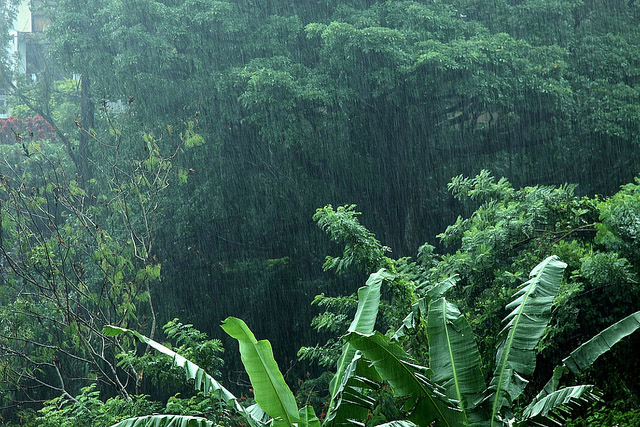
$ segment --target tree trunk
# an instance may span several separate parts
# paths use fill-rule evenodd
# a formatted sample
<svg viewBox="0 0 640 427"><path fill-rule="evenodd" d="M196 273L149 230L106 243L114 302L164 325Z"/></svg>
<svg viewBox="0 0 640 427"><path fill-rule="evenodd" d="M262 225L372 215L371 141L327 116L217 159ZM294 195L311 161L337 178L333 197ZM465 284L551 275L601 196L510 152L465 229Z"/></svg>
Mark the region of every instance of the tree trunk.
<svg viewBox="0 0 640 427"><path fill-rule="evenodd" d="M86 190L88 181L92 178L92 169L90 164L91 160L91 152L89 146L89 142L91 138L91 134L94 123L94 105L91 100L90 95L90 82L87 76L82 76L81 79L80 95L81 99L81 124L79 142L76 165L79 178L79 185Z"/></svg>

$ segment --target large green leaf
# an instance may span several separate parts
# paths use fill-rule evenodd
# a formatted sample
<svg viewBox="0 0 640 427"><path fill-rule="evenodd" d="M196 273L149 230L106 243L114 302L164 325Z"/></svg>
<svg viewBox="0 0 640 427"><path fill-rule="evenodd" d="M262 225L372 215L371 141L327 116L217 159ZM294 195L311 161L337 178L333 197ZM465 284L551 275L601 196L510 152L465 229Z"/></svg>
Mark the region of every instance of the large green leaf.
<svg viewBox="0 0 640 427"><path fill-rule="evenodd" d="M410 421L402 420L404 421L393 421L382 424L377 425L376 427L418 427L416 424Z"/></svg>
<svg viewBox="0 0 640 427"><path fill-rule="evenodd" d="M427 301L427 305L432 301L441 297L450 289L455 286L459 279L459 275L454 275L434 285L427 290L426 295Z"/></svg>
<svg viewBox="0 0 640 427"><path fill-rule="evenodd" d="M609 350L622 339L633 333L640 328L640 310L617 322L596 335L588 341L584 343L571 353L568 357L563 360L563 364L569 368L575 375L579 375L583 371L592 365L596 359Z"/></svg>
<svg viewBox="0 0 640 427"><path fill-rule="evenodd" d="M353 320L348 328L348 332L359 332L363 334L369 334L373 332L379 307L381 286L383 281L392 279L394 275L381 268L378 272L371 274L365 285L358 290L358 307ZM367 411L355 406L342 409L349 412L348 418L345 414L338 417L338 411L344 401L341 397L351 375L355 375L356 367L354 360L356 350L347 342L343 347L341 356L338 361L335 375L330 383L331 400L326 420L340 422L344 419L353 417L358 418L363 412L366 417Z"/></svg>
<svg viewBox="0 0 640 427"><path fill-rule="evenodd" d="M559 366L555 368L552 377L533 401L532 404L542 399L546 396L556 391L563 375L568 368L576 375L578 375L588 368L603 354L608 351L621 340L640 329L640 312L635 312L610 326L596 335L588 341L584 343L571 353L568 357L563 360L563 365Z"/></svg>
<svg viewBox="0 0 640 427"><path fill-rule="evenodd" d="M363 392L368 389L375 389L379 388L378 382L383 381L377 372L363 356L359 351L354 351L354 355L352 360L345 369L335 402L335 407L337 410L333 412L331 419L325 419L325 423L340 425L365 425L359 421L364 420L375 404L375 400Z"/></svg>
<svg viewBox="0 0 640 427"><path fill-rule="evenodd" d="M384 269L380 269L379 271L370 275L365 285L358 290L358 306L353 320L348 329L349 332L359 332L364 334L372 332L375 326L379 306L381 285L384 280L392 280L394 275Z"/></svg>
<svg viewBox="0 0 640 427"><path fill-rule="evenodd" d="M440 297L456 284L458 278L457 276L453 276L438 283L430 288L427 292L425 297L419 299L416 303L412 304L411 311L403 320L402 324L393 335L391 338L397 340L415 328L421 317L427 313L427 308L430 302L431 301Z"/></svg>
<svg viewBox="0 0 640 427"><path fill-rule="evenodd" d="M486 385L481 369L481 359L470 325L455 305L443 297L432 302L429 306L427 326L430 356L430 367L434 372L433 381L445 387L447 396L460 402L460 406L466 422L472 417L470 412L477 406Z"/></svg>
<svg viewBox="0 0 640 427"><path fill-rule="evenodd" d="M543 398L545 396L557 390L561 379L567 369L564 365L560 366L556 366L552 374L552 377L546 384L534 399L532 403Z"/></svg>
<svg viewBox="0 0 640 427"><path fill-rule="evenodd" d="M601 394L595 390L595 387L591 385L581 385L579 386L567 387L553 392L540 399L536 399L529 404L523 412L522 417L523 421L519 424L550 425L562 426L565 420L565 416L578 407L588 405L600 400Z"/></svg>
<svg viewBox="0 0 640 427"><path fill-rule="evenodd" d="M320 427L320 421L317 417L314 411L312 406L306 406L299 410L299 416L300 420L298 426L299 427Z"/></svg>
<svg viewBox="0 0 640 427"><path fill-rule="evenodd" d="M461 421L461 413L456 402L447 398L441 388L428 380L426 375L430 373L427 368L416 364L398 344L391 342L388 338L376 331L374 334L365 335L355 332L349 333L345 338L351 345L362 353L371 363L381 377L390 384L396 397L409 397L409 402L415 405L412 416L425 425L438 419L439 425L448 426L458 426Z"/></svg>
<svg viewBox="0 0 640 427"><path fill-rule="evenodd" d="M274 419L273 426L291 426L299 421L299 415L297 405L293 394L287 385L275 361L270 343L266 340L257 341L252 332L242 320L234 317L229 317L222 322L222 327L227 334L238 341L240 349L241 359L252 384L256 401L264 411Z"/></svg>
<svg viewBox="0 0 640 427"><path fill-rule="evenodd" d="M145 416L130 418L113 425L112 427L213 427L215 424L207 419L199 417L176 415L148 415L150 416Z"/></svg>
<svg viewBox="0 0 640 427"><path fill-rule="evenodd" d="M423 297L419 299L416 303L412 304L411 308L411 312L404 318L402 324L395 332L392 336L392 339L397 340L406 335L411 331L414 330L421 318L421 314L427 312L427 299Z"/></svg>
<svg viewBox="0 0 640 427"><path fill-rule="evenodd" d="M244 416L247 421L253 426L263 425L262 421L256 417L240 404L236 397L201 368L197 365L165 346L143 335L136 331L111 325L108 325L103 328L104 335L114 337L126 333L131 334L143 343L148 345L157 351L172 358L173 364L183 369L187 379L194 380L194 386L196 390L201 391L206 395L213 395L235 409Z"/></svg>
<svg viewBox="0 0 640 427"><path fill-rule="evenodd" d="M528 381L524 376L531 376L535 370L536 354L535 349L547 326L550 318L552 303L558 292L566 264L562 262L555 256L550 256L534 268L530 274L531 279L520 286L514 296L514 300L505 307L511 311L504 320L506 324L501 333L502 339L497 351L496 366L492 380L488 389L488 400L492 402L490 415L492 427L495 423L504 423L500 416L503 407L510 407L512 402L522 393Z"/></svg>

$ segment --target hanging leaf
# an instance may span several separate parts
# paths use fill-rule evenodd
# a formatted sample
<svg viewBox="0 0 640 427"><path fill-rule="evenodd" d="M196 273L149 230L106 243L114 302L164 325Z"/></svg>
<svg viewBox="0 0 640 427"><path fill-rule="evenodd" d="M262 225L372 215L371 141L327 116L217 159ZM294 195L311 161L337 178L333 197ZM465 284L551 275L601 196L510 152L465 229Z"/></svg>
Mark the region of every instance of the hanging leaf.
<svg viewBox="0 0 640 427"><path fill-rule="evenodd" d="M273 426L291 426L299 421L299 415L295 397L287 385L275 361L270 343L266 340L257 341L253 333L242 320L234 317L229 317L222 322L222 327L226 333L237 340L239 344L242 362L248 374L254 390L255 400L266 413L274 419Z"/></svg>
<svg viewBox="0 0 640 427"><path fill-rule="evenodd" d="M378 272L371 274L365 285L358 290L358 306L355 316L348 329L349 332L359 332L365 334L369 334L373 332L378 312L380 300L380 291L383 280L392 280L393 275L385 270L381 268ZM342 349L342 354L338 361L335 375L330 383L329 389L331 394L331 400L327 415L326 422L334 420L337 414L337 411L342 401L341 394L344 390L348 382L350 376L355 374L356 366L354 359L356 355L356 351L349 343L345 343ZM347 410L350 412L356 411L350 415L360 414L362 410L355 407L351 407ZM366 410L364 414L366 417Z"/></svg>
<svg viewBox="0 0 640 427"><path fill-rule="evenodd" d="M600 356L608 351L621 340L630 335L640 328L640 312L635 312L605 329L583 344L571 353L568 357L563 360L563 365L556 367L551 378L534 400L533 403L556 391L561 378L569 368L574 375L578 375L591 366Z"/></svg>
<svg viewBox="0 0 640 427"><path fill-rule="evenodd" d="M470 413L477 405L486 386L485 380L481 370L481 359L470 325L455 305L443 298L431 302L429 306L427 326L430 355L430 366L434 373L433 381L443 386L447 391L447 396L460 402L460 406L465 420L473 418Z"/></svg>
<svg viewBox="0 0 640 427"><path fill-rule="evenodd" d="M111 325L108 325L103 328L103 333L107 336L114 337L126 333L133 335L141 342L148 345L157 351L172 358L172 364L183 369L187 379L194 380L194 388L199 391L203 391L204 395L213 395L240 413L244 415L245 419L253 426L263 425L261 419L255 417L244 408L233 394L225 388L199 366L161 344L141 334L136 331Z"/></svg>
<svg viewBox="0 0 640 427"><path fill-rule="evenodd" d="M381 377L390 384L396 397L409 397L410 406L414 406L411 410L413 416L422 423L430 423L436 420L444 426L458 426L461 422L461 413L456 401L447 398L443 390L426 377L432 373L429 369L415 363L399 345L391 342L388 338L376 331L374 334L364 335L357 332L351 332L345 338L351 345L362 353L371 363Z"/></svg>
<svg viewBox="0 0 640 427"><path fill-rule="evenodd" d="M597 358L608 351L622 339L633 333L640 328L640 310L617 322L596 335L588 341L584 343L571 353L568 357L563 360L563 364L569 368L575 375L578 375L593 364Z"/></svg>
<svg viewBox="0 0 640 427"><path fill-rule="evenodd" d="M568 387L552 392L541 399L536 399L529 404L522 413L522 419L528 424L532 423L539 425L563 425L568 414L580 407L590 405L601 399L602 394L596 390L594 386L590 385L582 385L578 386Z"/></svg>
<svg viewBox="0 0 640 427"><path fill-rule="evenodd" d="M523 376L531 376L535 370L536 354L536 347L550 320L551 308L554 299L558 292L566 264L562 262L555 256L550 256L534 268L530 274L531 279L520 286L519 290L514 294L514 300L505 307L511 311L504 320L506 325L501 332L502 339L497 351L497 359L496 366L492 380L488 389L488 398L492 403L492 408L490 414L491 425L505 423L501 416L502 407L510 407L512 402L521 394L529 381Z"/></svg>
<svg viewBox="0 0 640 427"><path fill-rule="evenodd" d="M151 415L149 416L145 416L126 419L112 426L113 427L212 427L216 424L204 418L198 417L178 415Z"/></svg>

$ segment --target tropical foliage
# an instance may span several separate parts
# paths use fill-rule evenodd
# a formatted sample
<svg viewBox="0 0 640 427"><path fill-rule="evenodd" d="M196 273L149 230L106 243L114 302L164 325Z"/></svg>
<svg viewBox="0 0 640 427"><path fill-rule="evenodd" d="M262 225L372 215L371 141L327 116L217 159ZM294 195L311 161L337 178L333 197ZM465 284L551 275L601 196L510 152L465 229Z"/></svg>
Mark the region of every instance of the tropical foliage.
<svg viewBox="0 0 640 427"><path fill-rule="evenodd" d="M0 0L0 110L13 116L0 121L0 418L0 422L60 425L114 424L136 416L125 424L213 423L234 425L269 418L314 423L311 405L319 422L409 426L434 418L452 423L562 422L571 408L577 421L635 424L640 397L635 349L640 346L634 324L640 303L638 242L640 209L639 90L640 3L632 1L380 0L309 1L187 0ZM567 264L560 281L527 273L552 254ZM131 334L108 335L119 329L140 331L151 340L137 347ZM270 392L250 384L267 374L278 385ZM253 332L234 319L224 323L232 335L217 327L225 318L244 319ZM172 363L175 353L185 358L180 367ZM270 360L255 365L255 353ZM585 409L602 392L602 402ZM203 377L185 375L186 366ZM272 348L253 336L269 338ZM20 47L13 57L6 46Z"/></svg>
<svg viewBox="0 0 640 427"><path fill-rule="evenodd" d="M358 291L358 310L344 339L345 344L330 387L331 401L324 425L363 424L375 404L369 392L385 383L389 384L395 398L402 398L402 413L409 418L400 422L409 425L512 425L524 425L529 421L561 424L574 408L600 400L601 394L591 385L558 387L565 366L578 375L620 340L640 328L640 311L614 324L572 352L554 372L550 381L521 413L513 418L512 405L522 393L535 369L536 347L549 322L552 304L558 293L566 265L553 255L531 270L531 279L521 285L507 308L510 312L504 321L505 325L496 355L496 369L487 387L482 376L480 358L469 324L454 305L441 296L429 302L427 327L430 346L431 369L419 365L402 347L383 334L373 331L379 305L381 284L392 277L383 270L371 275L367 285ZM311 406L298 409L293 394L287 385L274 359L270 343L266 340L258 341L242 320L230 316L221 327L239 343L242 360L254 388L256 405L246 409L238 404L238 400L199 367L176 353L136 332L110 326L105 329L110 336L130 332L142 342L171 357L175 365L182 367L188 378L194 379L196 389L204 388L206 394L217 393L218 399L239 410L251 425L312 426L321 424ZM129 419L117 425L154 425L167 419L165 415ZM180 422L187 423L195 420L184 416ZM255 415L268 414L270 420Z"/></svg>

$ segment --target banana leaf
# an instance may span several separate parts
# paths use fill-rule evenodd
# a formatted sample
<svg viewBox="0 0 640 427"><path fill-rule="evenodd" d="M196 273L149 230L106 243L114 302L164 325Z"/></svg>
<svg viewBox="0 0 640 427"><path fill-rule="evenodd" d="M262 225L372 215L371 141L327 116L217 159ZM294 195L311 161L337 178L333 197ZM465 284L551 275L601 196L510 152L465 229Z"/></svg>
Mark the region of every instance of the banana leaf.
<svg viewBox="0 0 640 427"><path fill-rule="evenodd" d="M597 391L593 385L578 385L580 386L566 387L553 392L538 400L534 400L531 404L526 407L522 415L523 421L517 425L520 425L560 426L566 421L566 416L579 407L589 405L601 399L601 393Z"/></svg>
<svg viewBox="0 0 640 427"><path fill-rule="evenodd" d="M375 404L375 400L364 393L365 390L379 387L375 381L382 381L377 372L370 366L370 362L363 358L362 354L358 351L354 351L353 359L346 367L342 376L335 402L336 411L328 414L325 423L330 423L334 425L355 425L359 424L359 420L364 420Z"/></svg>
<svg viewBox="0 0 640 427"><path fill-rule="evenodd" d="M298 423L298 427L320 427L320 421L317 417L314 411L312 406L306 406L299 410L299 416L300 422Z"/></svg>
<svg viewBox="0 0 640 427"><path fill-rule="evenodd" d="M176 415L148 415L150 416L145 416L130 418L113 425L112 427L213 427L215 424L207 419L199 417Z"/></svg>
<svg viewBox="0 0 640 427"><path fill-rule="evenodd" d="M458 277L455 275L436 284L428 290L425 297L419 299L416 303L412 304L411 311L403 320L402 324L393 335L392 339L397 340L406 335L415 328L420 319L421 316L426 314L428 305L432 300L439 298L457 283Z"/></svg>
<svg viewBox="0 0 640 427"><path fill-rule="evenodd" d="M424 297L419 299L416 303L412 304L411 308L411 312L404 318L402 324L396 331L392 336L392 340L398 340L402 337L406 335L411 331L414 330L421 316L421 313L425 313L427 310L427 301Z"/></svg>
<svg viewBox="0 0 640 427"><path fill-rule="evenodd" d="M240 403L235 396L197 365L165 346L143 335L136 331L111 325L108 325L103 328L104 335L114 337L126 333L133 335L141 342L148 345L157 351L172 358L173 364L183 369L187 379L194 380L194 388L199 391L203 391L204 395L212 395L225 403L243 415L249 424L254 427L264 425L261 419L257 418L244 407Z"/></svg>
<svg viewBox="0 0 640 427"><path fill-rule="evenodd" d="M554 370L553 375L541 391L535 398L533 402L540 400L549 394L557 390L561 378L567 369L570 369L574 375L578 375L591 366L600 356L608 351L616 344L623 339L640 329L640 311L632 314L624 318L600 332L588 341L584 343L572 352L568 357L563 360L563 365L557 366Z"/></svg>
<svg viewBox="0 0 640 427"><path fill-rule="evenodd" d="M455 286L459 279L459 275L455 275L448 278L438 283L432 287L427 290L427 303L441 297L451 288Z"/></svg>
<svg viewBox="0 0 640 427"><path fill-rule="evenodd" d="M428 313L427 327L430 355L430 367L434 372L433 381L443 386L446 390L447 396L458 401L466 424L475 417L471 413L476 407L486 387L485 381L481 369L481 359L470 325L455 305L443 297L431 302Z"/></svg>
<svg viewBox="0 0 640 427"><path fill-rule="evenodd" d="M404 420L402 421L393 421L378 425L375 427L419 427L414 423L410 421Z"/></svg>
<svg viewBox="0 0 640 427"><path fill-rule="evenodd" d="M255 400L266 413L274 419L273 426L291 426L299 421L299 413L295 399L275 361L270 343L266 340L257 341L254 335L243 321L234 317L229 317L222 322L223 331L238 341L240 349L241 359L248 374L253 387Z"/></svg>
<svg viewBox="0 0 640 427"><path fill-rule="evenodd" d="M371 363L381 377L390 384L396 397L409 397L409 403L404 407L412 407L410 411L412 414L410 418L414 418L422 424L427 424L438 420L438 425L449 426L458 426L461 422L461 413L456 401L447 398L442 388L428 380L427 375L432 375L428 368L418 365L407 354L402 347L392 342L388 338L376 331L374 334L364 335L357 332L351 332L345 337L346 341L363 354Z"/></svg>
<svg viewBox="0 0 640 427"><path fill-rule="evenodd" d="M506 306L510 312L503 321L507 323L500 333L502 338L497 350L496 367L488 390L487 401L491 402L490 425L503 424L501 412L504 407L509 408L514 400L522 393L528 382L525 376L531 376L535 370L536 356L536 347L548 325L553 301L558 292L566 264L562 262L555 256L550 256L534 268L530 274L531 279L522 284L514 296L514 300Z"/></svg>
<svg viewBox="0 0 640 427"><path fill-rule="evenodd" d="M563 364L569 368L575 375L578 375L593 364L597 358L611 349L617 343L622 339L633 333L640 328L640 310L617 322L596 335L588 341L584 343L571 353L568 357L563 360Z"/></svg>
<svg viewBox="0 0 640 427"><path fill-rule="evenodd" d="M357 419L367 415L367 410L355 405L351 405L343 410L349 413L338 416L338 411L347 400L342 399L341 395L347 386L350 376L355 375L357 362L353 362L357 352L349 343L345 343L342 348L342 353L337 364L336 372L329 386L331 397L330 405L327 412L326 423L332 422L337 424L348 418ZM371 274L365 285L358 290L358 307L353 320L348 328L348 332L358 332L369 335L374 329L380 301L380 291L383 280L392 280L393 274L381 268L378 272Z"/></svg>

